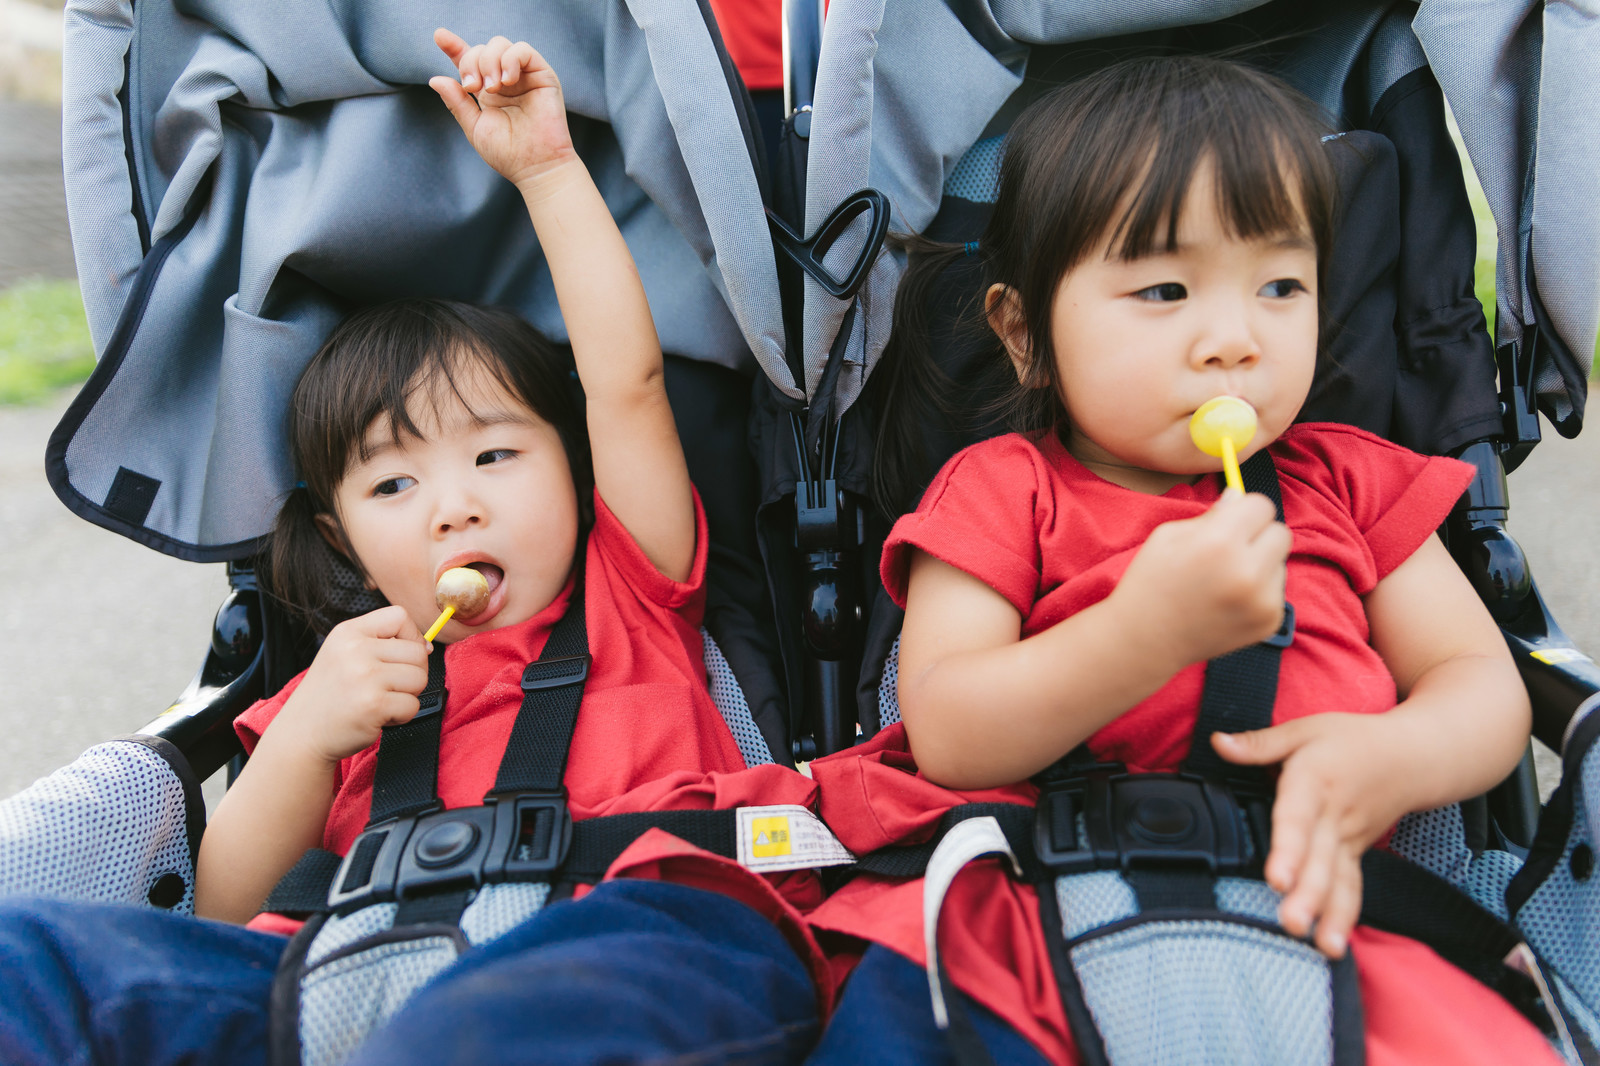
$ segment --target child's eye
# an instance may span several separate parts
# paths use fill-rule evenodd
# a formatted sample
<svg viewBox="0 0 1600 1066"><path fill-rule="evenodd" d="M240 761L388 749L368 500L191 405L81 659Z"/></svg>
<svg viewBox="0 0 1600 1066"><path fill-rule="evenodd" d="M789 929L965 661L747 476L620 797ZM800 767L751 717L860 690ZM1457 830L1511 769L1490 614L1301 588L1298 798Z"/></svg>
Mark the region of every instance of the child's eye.
<svg viewBox="0 0 1600 1066"><path fill-rule="evenodd" d="M1182 300L1187 297L1187 291L1185 286L1179 283L1162 283L1138 291L1133 294L1136 299L1152 302L1173 302Z"/></svg>
<svg viewBox="0 0 1600 1066"><path fill-rule="evenodd" d="M383 480L372 489L373 496L392 496L415 484L415 479L402 476Z"/></svg>
<svg viewBox="0 0 1600 1066"><path fill-rule="evenodd" d="M480 466L493 464L515 456L516 452L510 449L494 449L478 454L476 461L476 465Z"/></svg>
<svg viewBox="0 0 1600 1066"><path fill-rule="evenodd" d="M1300 292L1308 291L1301 281L1291 278L1273 280L1263 286L1259 294L1271 298L1286 298Z"/></svg>

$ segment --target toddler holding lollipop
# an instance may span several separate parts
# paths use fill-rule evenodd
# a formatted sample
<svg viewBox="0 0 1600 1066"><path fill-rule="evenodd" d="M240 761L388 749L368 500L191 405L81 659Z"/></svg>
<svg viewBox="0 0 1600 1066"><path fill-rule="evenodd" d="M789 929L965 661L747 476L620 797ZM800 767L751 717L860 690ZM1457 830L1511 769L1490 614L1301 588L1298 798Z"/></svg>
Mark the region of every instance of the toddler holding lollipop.
<svg viewBox="0 0 1600 1066"><path fill-rule="evenodd" d="M1369 1063L1552 1061L1541 1035L1501 998L1414 941L1356 924L1362 905L1361 857L1405 814L1476 796L1506 777L1528 743L1528 699L1497 629L1434 533L1472 476L1465 463L1422 456L1345 425L1295 423L1317 366L1319 268L1330 243L1335 186L1313 106L1276 80L1222 60L1162 58L1122 62L1048 96L1020 116L1007 138L995 211L978 247L996 356L1014 369L1020 429L954 455L886 541L883 583L905 612L897 670L901 721L858 748L813 763L827 821L855 853L925 841L944 815L968 802L1035 803L1034 777L1086 744L1085 762L1120 763L1133 773L1176 771L1189 758L1277 770L1265 880L1280 895L1275 920L1334 959L1352 953L1363 993ZM868 945L814 1062L853 1062L866 1044L903 1049L870 1062L954 1061L928 1002L937 991L923 921L937 929L938 958L995 1061L1079 1061L1063 1000L1036 894L993 858L969 867L925 914L923 881L857 876L810 917L816 928ZM1278 634L1288 602L1294 609L1292 638L1280 655L1271 729L1194 738L1208 662ZM1219 395L1248 402L1259 423L1239 457L1268 453L1281 488L1283 521L1268 496L1226 489L1190 433L1196 411ZM903 295L890 359L915 357L924 343ZM902 295L964 253L959 247L913 261Z"/></svg>

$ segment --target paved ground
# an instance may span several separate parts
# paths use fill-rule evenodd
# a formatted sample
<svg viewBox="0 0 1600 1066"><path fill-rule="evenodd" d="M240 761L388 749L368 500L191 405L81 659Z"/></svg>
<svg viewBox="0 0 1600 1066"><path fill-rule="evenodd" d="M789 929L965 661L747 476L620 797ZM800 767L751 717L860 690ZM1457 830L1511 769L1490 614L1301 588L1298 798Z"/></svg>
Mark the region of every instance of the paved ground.
<svg viewBox="0 0 1600 1066"><path fill-rule="evenodd" d="M54 106L0 99L0 289L28 276L71 277L76 275L66 223L66 209L61 170L60 113Z"/></svg>

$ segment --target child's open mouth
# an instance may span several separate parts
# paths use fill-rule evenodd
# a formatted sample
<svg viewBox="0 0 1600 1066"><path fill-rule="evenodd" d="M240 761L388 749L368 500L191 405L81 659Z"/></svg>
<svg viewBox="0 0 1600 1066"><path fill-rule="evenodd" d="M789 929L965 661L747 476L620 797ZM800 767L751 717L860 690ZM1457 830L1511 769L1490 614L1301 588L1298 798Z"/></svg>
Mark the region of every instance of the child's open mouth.
<svg viewBox="0 0 1600 1066"><path fill-rule="evenodd" d="M499 565L483 561L478 561L463 564L464 567L476 571L482 575L488 587L489 596L482 609L473 615L458 615L457 620L470 625L474 619L490 615L498 608L499 600L495 593L504 580L504 571Z"/></svg>

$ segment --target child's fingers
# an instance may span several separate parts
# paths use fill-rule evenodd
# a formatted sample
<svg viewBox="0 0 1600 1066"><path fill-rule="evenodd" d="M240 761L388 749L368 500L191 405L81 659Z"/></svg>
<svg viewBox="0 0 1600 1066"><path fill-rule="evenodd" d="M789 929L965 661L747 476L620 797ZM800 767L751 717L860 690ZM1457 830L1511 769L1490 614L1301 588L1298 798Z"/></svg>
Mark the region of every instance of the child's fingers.
<svg viewBox="0 0 1600 1066"><path fill-rule="evenodd" d="M382 663L378 673L379 683L386 692L405 694L413 696L418 694L426 687L428 676L426 667L418 667L412 664L392 663Z"/></svg>
<svg viewBox="0 0 1600 1066"><path fill-rule="evenodd" d="M1362 883L1359 860L1346 854L1341 856L1337 863L1327 900L1317 921L1315 939L1316 946L1329 958L1341 958L1347 949L1350 933L1359 919L1362 896Z"/></svg>
<svg viewBox="0 0 1600 1066"><path fill-rule="evenodd" d="M1272 811L1272 845L1264 870L1265 879L1278 892L1288 894L1298 886L1311 847L1313 835L1322 811L1322 799L1314 789L1296 787L1294 776L1285 774L1280 780L1278 794Z"/></svg>
<svg viewBox="0 0 1600 1066"><path fill-rule="evenodd" d="M477 104L464 88L452 78L437 76L429 80L429 85L439 95L469 139L480 112Z"/></svg>
<svg viewBox="0 0 1600 1066"><path fill-rule="evenodd" d="M1298 936L1309 934L1316 919L1323 913L1331 887L1340 843L1335 827L1330 819L1319 819L1312 832L1305 860L1301 865L1294 887L1279 905L1279 920L1286 930Z"/></svg>
<svg viewBox="0 0 1600 1066"><path fill-rule="evenodd" d="M392 691L385 694L379 705L379 712L386 726L404 724L414 719L420 709L420 701L416 694Z"/></svg>
<svg viewBox="0 0 1600 1066"><path fill-rule="evenodd" d="M441 27L436 29L433 38L435 43L453 63L459 67L459 58L468 49L465 40L446 28Z"/></svg>
<svg viewBox="0 0 1600 1066"><path fill-rule="evenodd" d="M482 79L485 90L491 92L497 91L502 83L503 56L511 47L512 42L503 36L497 35L480 48L477 55L476 68Z"/></svg>
<svg viewBox="0 0 1600 1066"><path fill-rule="evenodd" d="M521 80L525 71L533 71L544 65L542 59L529 43L523 41L518 41L509 47L501 57L501 83L507 87L516 86Z"/></svg>
<svg viewBox="0 0 1600 1066"><path fill-rule="evenodd" d="M479 69L479 58L484 46L478 45L469 47L456 60L461 83L463 88L470 93L475 93L482 88L482 79Z"/></svg>

